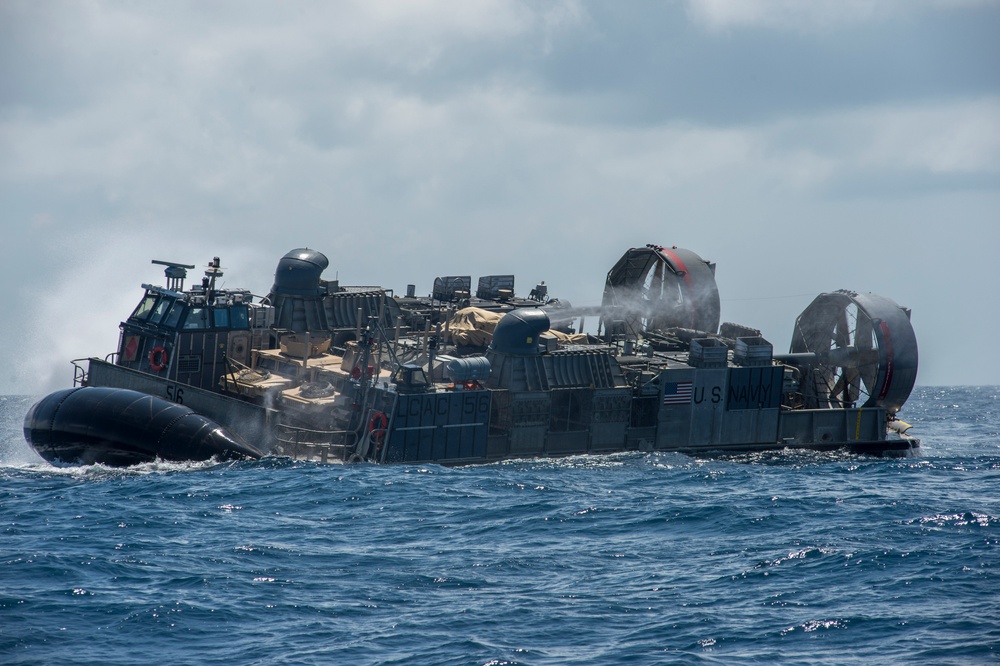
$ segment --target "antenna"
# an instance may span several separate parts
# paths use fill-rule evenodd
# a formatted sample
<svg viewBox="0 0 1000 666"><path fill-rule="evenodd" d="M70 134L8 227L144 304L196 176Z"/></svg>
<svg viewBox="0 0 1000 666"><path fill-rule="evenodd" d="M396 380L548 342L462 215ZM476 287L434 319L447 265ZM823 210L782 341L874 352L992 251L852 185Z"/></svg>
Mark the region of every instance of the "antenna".
<svg viewBox="0 0 1000 666"><path fill-rule="evenodd" d="M219 257L213 257L212 261L210 261L206 268L205 275L209 280L208 289L214 293L216 279L223 276L223 272L221 266Z"/></svg>
<svg viewBox="0 0 1000 666"><path fill-rule="evenodd" d="M194 269L195 265L189 265L159 260L152 260L152 264L162 265L167 267L164 272L167 282L166 289L179 292L183 290L184 281L187 275L187 269Z"/></svg>

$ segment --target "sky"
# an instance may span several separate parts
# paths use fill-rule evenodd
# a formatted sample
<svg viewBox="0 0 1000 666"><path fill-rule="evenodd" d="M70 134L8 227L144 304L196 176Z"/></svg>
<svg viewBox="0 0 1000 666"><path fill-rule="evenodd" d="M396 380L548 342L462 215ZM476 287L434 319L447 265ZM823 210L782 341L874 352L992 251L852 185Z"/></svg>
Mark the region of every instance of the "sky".
<svg viewBox="0 0 1000 666"><path fill-rule="evenodd" d="M225 285L267 294L279 258L292 248L315 247L330 258L325 278L429 294L434 276L515 273L520 295L544 279L551 294L578 306L599 305L607 272L627 249L651 243L688 248L716 264L723 320L759 328L779 352L788 348L795 319L818 294L839 289L875 292L911 309L921 357L917 385L1000 384L1000 358L994 342L1000 320L1000 1L952 0L636 0L621 2L484 0L171 2L6 0L0 1L0 304L0 393L38 394L72 385L72 359L115 352L119 323L142 297L141 283L165 284L157 259L204 266L215 255L223 261Z"/></svg>

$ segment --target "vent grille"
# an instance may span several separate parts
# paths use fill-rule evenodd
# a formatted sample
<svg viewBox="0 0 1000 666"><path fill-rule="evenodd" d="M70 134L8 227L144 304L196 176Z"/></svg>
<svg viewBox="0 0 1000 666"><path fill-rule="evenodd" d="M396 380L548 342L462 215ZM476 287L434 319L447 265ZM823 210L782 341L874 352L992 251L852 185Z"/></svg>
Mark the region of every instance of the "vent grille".
<svg viewBox="0 0 1000 666"><path fill-rule="evenodd" d="M178 374L193 374L200 373L202 368L202 360L201 356L195 355L188 355L178 357Z"/></svg>

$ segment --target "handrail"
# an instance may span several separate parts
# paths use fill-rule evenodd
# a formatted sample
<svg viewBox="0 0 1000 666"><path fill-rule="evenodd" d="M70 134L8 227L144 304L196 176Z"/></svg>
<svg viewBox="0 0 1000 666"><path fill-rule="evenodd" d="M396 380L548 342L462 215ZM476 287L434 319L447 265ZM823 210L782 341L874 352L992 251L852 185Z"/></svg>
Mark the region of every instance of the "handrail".
<svg viewBox="0 0 1000 666"><path fill-rule="evenodd" d="M390 410L389 421L386 428L386 432L382 446L377 462L381 464L385 462L386 457L389 446L393 425L395 419L399 397L399 393L393 393L393 399L392 406Z"/></svg>
<svg viewBox="0 0 1000 666"><path fill-rule="evenodd" d="M349 446L348 442L349 436L357 438L357 433L350 430L315 430L293 426L286 424L280 423L275 426L275 438L283 443L298 444L326 444L332 446ZM315 439L302 439L303 434L315 435ZM338 434L342 440L337 443L333 441ZM283 435L290 438L282 438Z"/></svg>
<svg viewBox="0 0 1000 666"><path fill-rule="evenodd" d="M71 363L74 368L73 387L87 386L89 364L90 358L80 358L71 360ZM79 363L83 362L88 361L88 369L83 368Z"/></svg>

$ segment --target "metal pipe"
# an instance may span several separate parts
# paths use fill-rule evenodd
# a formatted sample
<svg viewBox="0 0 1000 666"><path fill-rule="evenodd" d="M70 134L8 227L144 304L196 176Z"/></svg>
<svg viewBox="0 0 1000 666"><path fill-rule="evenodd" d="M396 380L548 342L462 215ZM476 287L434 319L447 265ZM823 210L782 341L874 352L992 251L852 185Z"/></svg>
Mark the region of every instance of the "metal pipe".
<svg viewBox="0 0 1000 666"><path fill-rule="evenodd" d="M393 343L393 352L394 356L397 353L399 341L401 333L402 315L396 317L395 336Z"/></svg>
<svg viewBox="0 0 1000 666"><path fill-rule="evenodd" d="M812 365L816 363L818 359L818 354L809 352L801 352L799 353L773 354L773 359L780 362L791 365Z"/></svg>

